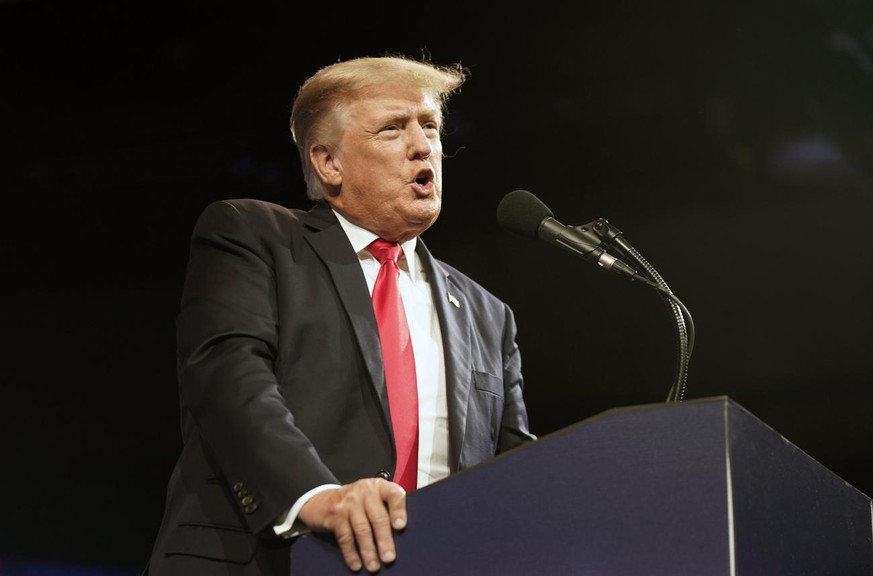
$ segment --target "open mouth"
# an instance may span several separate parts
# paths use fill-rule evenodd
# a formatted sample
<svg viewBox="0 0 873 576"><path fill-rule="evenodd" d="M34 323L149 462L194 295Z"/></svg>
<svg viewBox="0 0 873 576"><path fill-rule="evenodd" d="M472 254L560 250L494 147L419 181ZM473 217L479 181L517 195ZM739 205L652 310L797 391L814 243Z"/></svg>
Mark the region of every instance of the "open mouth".
<svg viewBox="0 0 873 576"><path fill-rule="evenodd" d="M423 186L429 184L433 179L433 173L431 169L427 169L420 171L414 180L416 184L422 185Z"/></svg>

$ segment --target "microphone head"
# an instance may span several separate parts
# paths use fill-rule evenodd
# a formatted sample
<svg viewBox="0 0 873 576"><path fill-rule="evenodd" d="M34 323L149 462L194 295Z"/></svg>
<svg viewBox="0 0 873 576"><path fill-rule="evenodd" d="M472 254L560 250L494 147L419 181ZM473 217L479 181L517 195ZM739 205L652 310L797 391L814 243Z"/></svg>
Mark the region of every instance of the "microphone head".
<svg viewBox="0 0 873 576"><path fill-rule="evenodd" d="M547 218L553 215L549 208L533 194L525 190L515 190L505 195L498 205L497 212L497 220L501 227L514 233L533 238L537 238L541 223Z"/></svg>

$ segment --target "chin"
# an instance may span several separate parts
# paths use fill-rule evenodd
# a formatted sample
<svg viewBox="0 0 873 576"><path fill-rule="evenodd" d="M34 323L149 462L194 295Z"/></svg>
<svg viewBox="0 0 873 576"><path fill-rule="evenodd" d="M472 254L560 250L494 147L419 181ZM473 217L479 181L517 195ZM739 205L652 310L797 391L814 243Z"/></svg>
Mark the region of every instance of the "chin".
<svg viewBox="0 0 873 576"><path fill-rule="evenodd" d="M425 231L436 221L440 211L438 211L427 216L420 214L411 215L406 220L407 230L409 234L408 238L422 234Z"/></svg>
<svg viewBox="0 0 873 576"><path fill-rule="evenodd" d="M426 224L430 224L437 219L441 210L441 204L438 202L431 202L427 203L421 203L411 206L407 214L407 221L412 222Z"/></svg>
<svg viewBox="0 0 873 576"><path fill-rule="evenodd" d="M421 218L417 223L426 228L432 225L438 218L440 211L436 210Z"/></svg>

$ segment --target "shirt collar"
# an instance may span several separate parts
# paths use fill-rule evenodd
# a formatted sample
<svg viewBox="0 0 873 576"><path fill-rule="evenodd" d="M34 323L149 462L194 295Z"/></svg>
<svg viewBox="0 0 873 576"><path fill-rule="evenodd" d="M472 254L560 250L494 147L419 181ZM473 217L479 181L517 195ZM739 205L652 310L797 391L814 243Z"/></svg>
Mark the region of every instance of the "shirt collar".
<svg viewBox="0 0 873 576"><path fill-rule="evenodd" d="M378 236L374 233L364 228L352 223L336 210L331 207L346 235L351 243L356 254L359 254L369 246ZM407 264L407 268L414 283L417 278L417 266L418 264L415 252L415 248L417 243L417 236L400 244Z"/></svg>

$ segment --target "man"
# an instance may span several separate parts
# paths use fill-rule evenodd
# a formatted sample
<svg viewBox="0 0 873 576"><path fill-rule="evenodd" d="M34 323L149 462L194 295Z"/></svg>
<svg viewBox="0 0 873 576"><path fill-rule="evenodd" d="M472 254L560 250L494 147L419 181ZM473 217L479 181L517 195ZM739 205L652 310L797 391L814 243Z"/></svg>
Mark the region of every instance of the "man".
<svg viewBox="0 0 873 576"><path fill-rule="evenodd" d="M291 126L314 207L306 212L248 199L216 202L206 208L195 226L177 330L183 451L170 480L165 515L148 568L151 576L227 574L241 575L288 574L293 537L307 530L333 532L349 569L374 571L396 559L392 530L406 527L405 489L392 480L409 464L412 490L534 439L528 430L514 320L509 308L461 272L433 258L419 237L439 217L442 193L442 127L445 101L465 80L464 70L400 57L351 59L323 68L301 86L292 109ZM401 248L399 280L406 334L407 373L395 379L394 347L376 299L383 281L372 242L380 238L392 249ZM402 434L393 382L400 381L415 406L409 435Z"/></svg>

